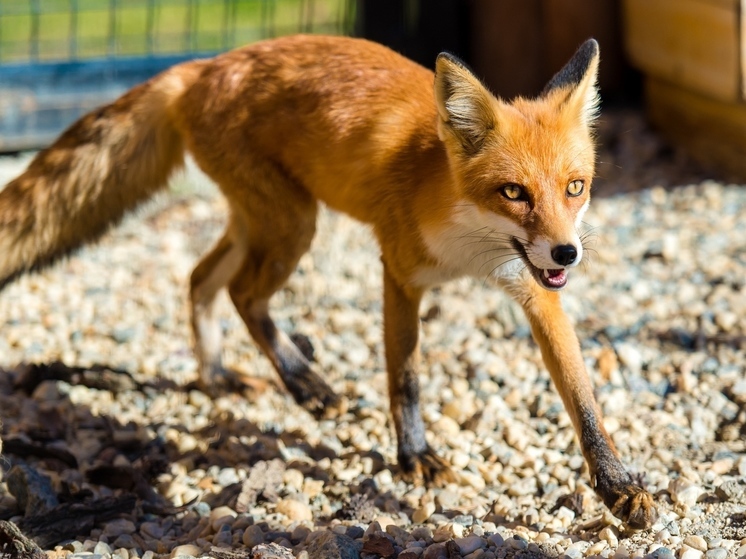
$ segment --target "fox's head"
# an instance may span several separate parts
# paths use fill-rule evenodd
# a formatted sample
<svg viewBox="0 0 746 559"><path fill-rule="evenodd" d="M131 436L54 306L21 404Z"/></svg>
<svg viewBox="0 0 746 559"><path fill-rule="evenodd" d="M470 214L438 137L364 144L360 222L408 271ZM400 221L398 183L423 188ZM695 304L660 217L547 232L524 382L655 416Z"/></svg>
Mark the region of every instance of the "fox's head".
<svg viewBox="0 0 746 559"><path fill-rule="evenodd" d="M537 99L518 98L507 102L493 96L459 60L448 54L440 54L436 64L435 95L439 115L438 132L446 147L456 187L461 220L468 220L475 233L505 245L506 254L517 254L539 283L548 290L559 290L567 284L567 268L578 265L584 255L578 228L589 203L595 160L593 125L599 102L596 81L599 57L598 43L591 39L583 44L564 68L555 75Z"/></svg>

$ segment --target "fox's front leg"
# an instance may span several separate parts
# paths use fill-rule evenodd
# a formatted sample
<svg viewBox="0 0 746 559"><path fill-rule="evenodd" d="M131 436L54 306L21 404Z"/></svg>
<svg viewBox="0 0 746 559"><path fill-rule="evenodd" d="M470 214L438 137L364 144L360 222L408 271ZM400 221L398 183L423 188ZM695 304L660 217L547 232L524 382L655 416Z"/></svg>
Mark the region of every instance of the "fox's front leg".
<svg viewBox="0 0 746 559"><path fill-rule="evenodd" d="M425 428L419 405L419 381L418 376L420 356L419 347L419 306L423 291L418 288L403 288L391 276L384 262L384 338L391 412L394 420L398 444L398 462L405 475L412 476L415 480L441 484L455 479L449 465L430 448L425 439Z"/></svg>
<svg viewBox="0 0 746 559"><path fill-rule="evenodd" d="M652 497L647 491L635 483L622 464L614 445L604 427L600 411L595 399L589 377L586 373L578 340L573 328L562 307L558 293L545 290L529 279L519 285L511 286L509 290L522 306L531 325L533 335L540 347L545 364L571 418L580 441L581 448L589 467L592 485L614 515L624 520L633 528L649 528L655 519L656 513Z"/></svg>

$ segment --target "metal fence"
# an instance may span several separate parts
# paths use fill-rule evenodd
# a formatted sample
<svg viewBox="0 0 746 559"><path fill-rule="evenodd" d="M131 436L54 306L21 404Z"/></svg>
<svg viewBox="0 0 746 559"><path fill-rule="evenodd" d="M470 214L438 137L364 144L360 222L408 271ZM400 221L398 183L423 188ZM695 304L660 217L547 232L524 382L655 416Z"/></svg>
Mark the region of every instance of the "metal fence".
<svg viewBox="0 0 746 559"><path fill-rule="evenodd" d="M354 28L356 0L0 0L0 152L42 147L82 114L114 98L133 85L182 60L213 55L237 46L265 38L299 32L337 34L351 34Z"/></svg>

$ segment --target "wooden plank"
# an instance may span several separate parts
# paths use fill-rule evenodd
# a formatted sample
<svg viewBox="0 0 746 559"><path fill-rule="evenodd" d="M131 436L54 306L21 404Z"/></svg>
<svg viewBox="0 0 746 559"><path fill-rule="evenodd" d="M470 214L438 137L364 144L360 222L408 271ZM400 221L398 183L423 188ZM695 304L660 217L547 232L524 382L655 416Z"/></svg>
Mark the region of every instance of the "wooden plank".
<svg viewBox="0 0 746 559"><path fill-rule="evenodd" d="M696 159L705 165L721 172L725 171L739 181L746 181L746 104L738 102L724 102L691 92L683 88L655 78L646 78L646 96L648 116L657 129L674 144L683 147Z"/></svg>
<svg viewBox="0 0 746 559"><path fill-rule="evenodd" d="M541 0L473 0L472 5L471 38L472 64L475 70L494 92L504 98L511 98L517 95L532 96L537 95L544 87L546 74L544 70L543 49L543 33L541 11Z"/></svg>
<svg viewBox="0 0 746 559"><path fill-rule="evenodd" d="M624 14L626 27L625 40L626 49L632 63L646 73L724 101L735 101L742 98L742 84L741 6L742 0L624 0Z"/></svg>
<svg viewBox="0 0 746 559"><path fill-rule="evenodd" d="M600 84L605 97L628 86L626 72L629 68L621 50L621 0L475 0L471 0L471 59L474 69L497 94L509 98L516 95L533 96L539 94L549 80L569 59L582 42L594 36L601 45Z"/></svg>
<svg viewBox="0 0 746 559"><path fill-rule="evenodd" d="M544 54L549 75L546 79L563 67L583 41L592 37L599 42L601 54L599 81L602 95L605 99L625 86L625 76L626 62L623 56L622 45L621 0L544 0L542 18L544 29Z"/></svg>

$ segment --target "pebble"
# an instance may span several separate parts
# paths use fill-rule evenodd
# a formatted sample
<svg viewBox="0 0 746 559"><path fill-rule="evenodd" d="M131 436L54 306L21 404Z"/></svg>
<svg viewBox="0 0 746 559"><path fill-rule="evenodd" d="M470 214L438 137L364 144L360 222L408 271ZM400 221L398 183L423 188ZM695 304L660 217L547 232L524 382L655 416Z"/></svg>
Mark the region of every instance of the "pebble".
<svg viewBox="0 0 746 559"><path fill-rule="evenodd" d="M255 547L252 551L251 559L296 559L291 549L275 543L270 543L268 544L261 544Z"/></svg>
<svg viewBox="0 0 746 559"><path fill-rule="evenodd" d="M118 548L132 549L138 546L137 541L129 534L122 534L113 541L113 545Z"/></svg>
<svg viewBox="0 0 746 559"><path fill-rule="evenodd" d="M99 540L96 544L93 550L93 554L104 555L112 554L112 550L108 543Z"/></svg>
<svg viewBox="0 0 746 559"><path fill-rule="evenodd" d="M703 552L707 551L708 547L706 540L702 536L692 534L685 537L683 541L684 544L692 548Z"/></svg>
<svg viewBox="0 0 746 559"><path fill-rule="evenodd" d="M481 549L484 545L484 539L480 537L476 536L469 536L467 537L457 538L453 541L458 545L461 555L464 556L468 555L479 549Z"/></svg>
<svg viewBox="0 0 746 559"><path fill-rule="evenodd" d="M741 480L726 480L716 488L716 495L723 500L735 502L746 503L746 484L741 482Z"/></svg>
<svg viewBox="0 0 746 559"><path fill-rule="evenodd" d="M140 532L149 538L154 540L158 540L164 537L164 530L160 523L156 522L143 522L140 527Z"/></svg>
<svg viewBox="0 0 746 559"><path fill-rule="evenodd" d="M424 523L435 512L436 508L435 503L427 503L415 510L412 515L412 522L419 524Z"/></svg>
<svg viewBox="0 0 746 559"><path fill-rule="evenodd" d="M264 543L264 533L260 526L256 525L253 525L246 528L243 533L242 540L244 544L249 548L252 548L257 545Z"/></svg>
<svg viewBox="0 0 746 559"><path fill-rule="evenodd" d="M422 555L422 559L446 559L448 556L446 549L446 545L443 543L436 543L427 547Z"/></svg>
<svg viewBox="0 0 746 559"><path fill-rule="evenodd" d="M668 488L670 494L674 501L691 507L695 505L698 498L702 492L702 488L695 483L685 479L680 478L672 480Z"/></svg>
<svg viewBox="0 0 746 559"><path fill-rule="evenodd" d="M363 541L362 553L366 554L377 555L381 557L392 557L395 553L395 548L394 543L391 538L383 534L372 534Z"/></svg>
<svg viewBox="0 0 746 559"><path fill-rule="evenodd" d="M310 559L359 559L360 555L357 543L349 537L331 532L321 532L318 536L311 541L307 548L308 554Z"/></svg>
<svg viewBox="0 0 746 559"><path fill-rule="evenodd" d="M654 559L674 559L674 554L671 549L664 546L660 546L653 550L651 554Z"/></svg>
<svg viewBox="0 0 746 559"><path fill-rule="evenodd" d="M704 554L701 550L691 548L683 547L680 556L679 554L679 559L701 559Z"/></svg>
<svg viewBox="0 0 746 559"><path fill-rule="evenodd" d="M218 547L230 548L232 544L233 540L232 533L228 530L221 530L216 533L213 539L213 544Z"/></svg>
<svg viewBox="0 0 746 559"><path fill-rule="evenodd" d="M276 506L276 512L283 514L293 521L311 521L313 518L313 514L309 506L299 501L290 498L286 499L283 499L278 502Z"/></svg>
<svg viewBox="0 0 746 559"><path fill-rule="evenodd" d="M130 520L121 518L119 519L114 519L107 522L104 526L103 535L109 538L116 538L122 535L128 535L134 533L136 529L135 524Z"/></svg>
<svg viewBox="0 0 746 559"><path fill-rule="evenodd" d="M507 540L509 546L514 549L519 550L523 550L528 547L528 543L525 539L517 535L515 535Z"/></svg>
<svg viewBox="0 0 746 559"><path fill-rule="evenodd" d="M197 546L193 544L183 544L185 545L180 545L173 548L170 555L171 558L184 557L197 557L201 555L202 550Z"/></svg>
<svg viewBox="0 0 746 559"><path fill-rule="evenodd" d="M445 510L452 509L457 506L460 498L459 494L455 491L448 489L444 489L438 493L435 498L435 502Z"/></svg>
<svg viewBox="0 0 746 559"><path fill-rule="evenodd" d="M437 543L449 541L454 538L459 538L463 537L463 528L461 525L449 523L436 529L433 534L433 541Z"/></svg>
<svg viewBox="0 0 746 559"><path fill-rule="evenodd" d="M49 477L26 465L14 465L5 476L8 490L15 498L18 506L24 512L26 516L43 515L60 504L53 488Z"/></svg>
<svg viewBox="0 0 746 559"><path fill-rule="evenodd" d="M607 542L602 540L591 545L587 549L585 555L595 555L600 554L603 550L607 548L608 546Z"/></svg>
<svg viewBox="0 0 746 559"><path fill-rule="evenodd" d="M488 536L488 541L496 547L501 547L504 543L504 539L502 535L498 533L495 533Z"/></svg>
<svg viewBox="0 0 746 559"><path fill-rule="evenodd" d="M606 526L599 532L598 537L606 542L611 549L618 547L618 533L616 529L610 526Z"/></svg>

